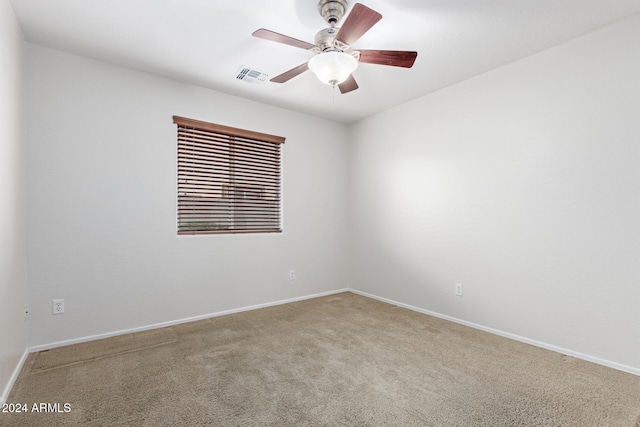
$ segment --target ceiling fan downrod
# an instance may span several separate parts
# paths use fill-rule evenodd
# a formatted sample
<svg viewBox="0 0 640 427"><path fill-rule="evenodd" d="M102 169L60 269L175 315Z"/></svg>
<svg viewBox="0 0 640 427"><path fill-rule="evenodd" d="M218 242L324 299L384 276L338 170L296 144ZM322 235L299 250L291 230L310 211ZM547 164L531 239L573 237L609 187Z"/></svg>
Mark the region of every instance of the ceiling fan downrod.
<svg viewBox="0 0 640 427"><path fill-rule="evenodd" d="M320 0L318 4L318 10L320 14L327 24L331 27L335 27L340 21L344 15L347 9L348 5L346 0Z"/></svg>

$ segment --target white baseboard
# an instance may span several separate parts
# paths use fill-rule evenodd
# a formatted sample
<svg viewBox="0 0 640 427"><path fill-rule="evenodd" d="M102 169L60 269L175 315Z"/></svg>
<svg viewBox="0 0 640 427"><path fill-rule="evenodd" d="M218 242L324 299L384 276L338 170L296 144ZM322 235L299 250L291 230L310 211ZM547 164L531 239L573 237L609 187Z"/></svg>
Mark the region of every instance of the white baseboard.
<svg viewBox="0 0 640 427"><path fill-rule="evenodd" d="M61 341L32 346L29 348L29 352L37 352L59 347L91 341L126 334L150 330L211 318L231 314L274 306L340 293L350 291L346 288L337 290L288 299L228 310L185 318L154 324L128 329L99 334Z"/></svg>
<svg viewBox="0 0 640 427"><path fill-rule="evenodd" d="M633 367L581 353L524 337L435 312L350 288L336 290L250 306L186 318L134 328L89 336L68 340L44 344L30 347L22 357L0 399L0 404L5 401L24 363L29 352L37 352L63 346L96 340L126 334L161 328L225 315L274 306L345 292L350 292L391 304L424 314L450 321L500 336L518 341L587 361L636 375L640 377L640 368Z"/></svg>
<svg viewBox="0 0 640 427"><path fill-rule="evenodd" d="M467 321L428 310L406 304L353 289L347 289L351 292L367 297L391 304L424 314L439 318L504 337L573 357L608 367L625 372L640 376L640 368L633 367L566 349L560 347L524 337Z"/></svg>
<svg viewBox="0 0 640 427"><path fill-rule="evenodd" d="M0 406L6 403L13 386L18 377L27 358L29 354L29 349L25 349L25 350L13 372L0 397Z"/></svg>

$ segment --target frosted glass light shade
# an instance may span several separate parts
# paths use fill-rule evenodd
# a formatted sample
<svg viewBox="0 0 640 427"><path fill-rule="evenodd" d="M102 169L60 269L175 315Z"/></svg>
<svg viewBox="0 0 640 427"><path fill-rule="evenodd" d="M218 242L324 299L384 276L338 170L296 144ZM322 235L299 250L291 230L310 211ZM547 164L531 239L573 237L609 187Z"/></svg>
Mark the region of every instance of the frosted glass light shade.
<svg viewBox="0 0 640 427"><path fill-rule="evenodd" d="M358 62L353 56L343 52L329 51L314 56L308 63L308 67L317 77L323 83L334 86L345 81L349 76L358 67Z"/></svg>

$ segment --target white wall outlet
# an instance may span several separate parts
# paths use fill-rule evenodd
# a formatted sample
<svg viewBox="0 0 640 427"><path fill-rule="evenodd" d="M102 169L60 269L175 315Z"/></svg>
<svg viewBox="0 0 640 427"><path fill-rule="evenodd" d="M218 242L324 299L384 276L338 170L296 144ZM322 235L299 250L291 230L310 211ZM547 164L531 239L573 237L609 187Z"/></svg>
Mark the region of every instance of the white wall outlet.
<svg viewBox="0 0 640 427"><path fill-rule="evenodd" d="M52 312L54 315L59 314L63 314L64 312L64 299L54 299L52 302Z"/></svg>
<svg viewBox="0 0 640 427"><path fill-rule="evenodd" d="M296 274L295 270L290 270L289 273L289 280L294 281L292 280L296 280Z"/></svg>
<svg viewBox="0 0 640 427"><path fill-rule="evenodd" d="M455 284L455 295L461 297L463 296L463 285L461 284Z"/></svg>

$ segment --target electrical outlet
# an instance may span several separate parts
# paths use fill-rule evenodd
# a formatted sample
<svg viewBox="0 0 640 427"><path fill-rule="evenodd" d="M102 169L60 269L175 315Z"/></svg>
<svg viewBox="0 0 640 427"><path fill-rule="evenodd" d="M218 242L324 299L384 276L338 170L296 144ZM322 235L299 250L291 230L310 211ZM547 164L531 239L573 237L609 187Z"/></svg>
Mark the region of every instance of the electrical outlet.
<svg viewBox="0 0 640 427"><path fill-rule="evenodd" d="M52 302L52 313L55 315L64 313L64 299L54 299Z"/></svg>
<svg viewBox="0 0 640 427"><path fill-rule="evenodd" d="M463 285L461 284L455 284L455 295L461 297L463 296Z"/></svg>
<svg viewBox="0 0 640 427"><path fill-rule="evenodd" d="M292 280L296 280L296 274L295 270L290 270L289 273L289 280L294 281Z"/></svg>

